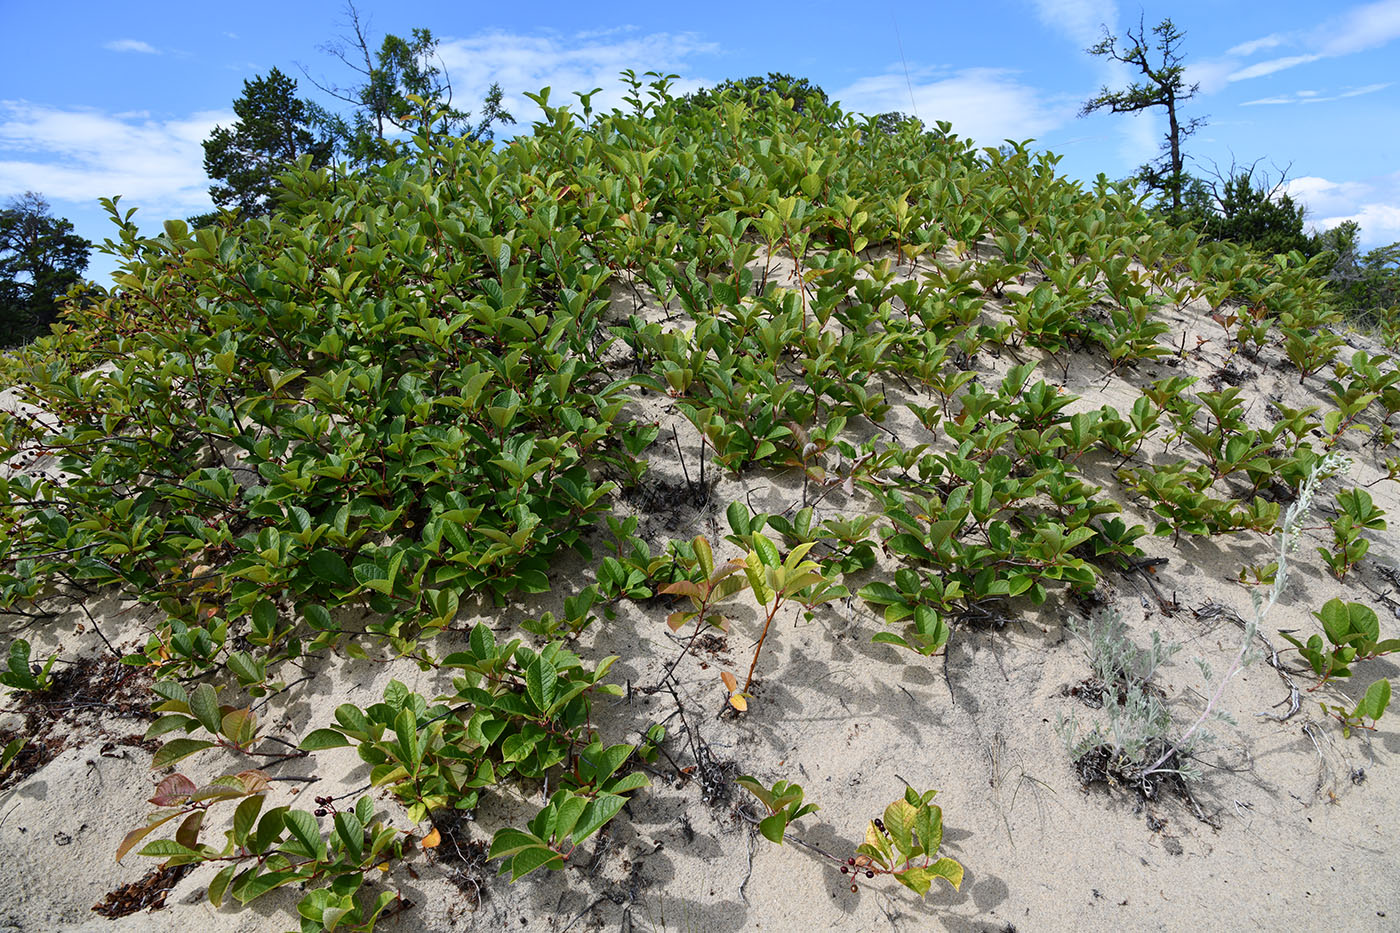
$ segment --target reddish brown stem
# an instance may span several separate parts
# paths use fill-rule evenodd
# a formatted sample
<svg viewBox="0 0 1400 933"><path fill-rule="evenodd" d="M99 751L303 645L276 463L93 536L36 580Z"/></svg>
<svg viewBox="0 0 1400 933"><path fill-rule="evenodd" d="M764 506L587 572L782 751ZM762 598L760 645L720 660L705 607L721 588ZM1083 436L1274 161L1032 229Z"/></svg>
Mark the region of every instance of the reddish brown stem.
<svg viewBox="0 0 1400 933"><path fill-rule="evenodd" d="M748 693L760 654L773 619L774 619L782 603L782 599L775 596L775 603L765 622L763 630L757 645L745 683L743 692Z"/></svg>

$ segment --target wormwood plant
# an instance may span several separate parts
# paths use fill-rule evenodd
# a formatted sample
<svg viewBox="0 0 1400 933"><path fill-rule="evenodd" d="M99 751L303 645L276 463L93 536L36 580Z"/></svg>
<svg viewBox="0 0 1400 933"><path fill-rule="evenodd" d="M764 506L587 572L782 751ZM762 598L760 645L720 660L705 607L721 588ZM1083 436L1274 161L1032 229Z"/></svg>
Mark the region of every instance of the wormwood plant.
<svg viewBox="0 0 1400 933"><path fill-rule="evenodd" d="M1198 718L1176 735L1173 717L1149 679L1157 666L1175 651L1175 646L1164 646L1155 632L1151 651L1134 648L1127 639L1120 617L1115 613L1090 622L1085 639L1091 651L1096 680L1119 686L1104 699L1108 723L1097 723L1083 735L1075 718L1061 719L1056 725L1085 783L1103 779L1131 786L1148 798L1156 795L1164 780L1180 785L1199 776L1192 763L1195 753L1212 739L1204 727L1212 719L1229 719L1220 706L1226 685L1251 661L1251 647L1258 627L1284 592L1290 572L1289 559L1301 536L1302 524L1321 479L1346 468L1347 460L1330 454L1312 466L1298 497L1286 512L1277 537L1276 569L1266 598L1252 589L1253 618L1245 622L1241 644L1224 673L1217 680L1204 660L1197 660L1206 681L1215 686Z"/></svg>

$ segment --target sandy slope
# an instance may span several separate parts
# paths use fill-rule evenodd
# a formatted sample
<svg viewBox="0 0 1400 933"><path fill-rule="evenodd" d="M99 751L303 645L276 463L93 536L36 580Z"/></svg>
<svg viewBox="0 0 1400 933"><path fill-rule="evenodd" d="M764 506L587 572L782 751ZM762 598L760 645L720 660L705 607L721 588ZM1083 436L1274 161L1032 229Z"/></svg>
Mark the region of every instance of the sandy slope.
<svg viewBox="0 0 1400 933"><path fill-rule="evenodd" d="M1088 662L1061 623L1078 609L1055 593L1045 607L1012 606L1007 625L957 628L946 658L929 659L869 641L882 624L859 599L830 604L809 622L785 613L765 649L756 696L744 718L720 717L719 669L745 670L757 629L751 603L742 602L728 637L709 637L677 667L680 691L652 690L679 649L663 622L666 604L626 605L585 633L578 650L588 661L620 654L612 677L629 695L597 705L595 723L612 740L634 739L652 721L666 721L671 736L648 789L563 872L535 875L513 886L460 859L501 824L526 820L540 801L493 794L430 855L415 855L382 879L415 904L382 930L1161 930L1306 928L1395 929L1400 919L1400 852L1393 823L1400 806L1400 714L1392 712L1376 732L1347 740L1306 692L1301 713L1280 724L1261 717L1288 695L1277 672L1257 662L1229 685L1225 703L1239 725L1220 724L1194 808L1171 795L1145 803L1127 790L1083 789L1053 725L1060 716L1095 716L1066 690L1089 674ZM142 820L154 782L147 751L112 742L144 731L141 721L90 708L61 726L67 750L0 796L0 930L257 931L294 928L295 891L264 898L247 910L212 909L202 896L212 871L194 871L173 887L164 910L108 921L90 912L107 892L150 871L150 859L111 857L124 832ZM961 892L937 887L923 903L900 887L873 883L852 894L849 879L807 848L757 839L735 807L752 802L737 788L706 802L695 754L708 747L719 773L797 780L821 809L789 832L826 852L850 852L869 821L910 784L938 788L947 828L944 848L968 869ZM1160 678L1181 723L1193 720L1203 704L1197 656L1222 671L1239 644L1240 630L1226 615L1197 616L1207 600L1247 614L1250 596L1234 579L1242 565L1267 561L1270 542L1240 534L1218 539L1142 539L1148 554L1167 558L1154 583L1179 609L1167 613L1142 575L1103 574L1099 595L1123 611L1141 645L1154 629L1186 646ZM721 477L700 507L685 483L673 443L656 445L648 495L620 502L619 511L639 510L654 548L669 538L724 537L724 506L737 498L770 513L800 506L803 486L794 472ZM1167 314L1186 356L1108 374L1101 358L1082 354L1044 363L1038 375L1084 398L1075 408L1129 407L1140 385L1173 372L1209 380L1227 363L1220 326L1190 308ZM1382 573L1400 564L1400 535L1373 532L1370 556L1341 584L1312 552L1331 532L1313 529L1298 554L1292 587L1264 629L1314 628L1309 613L1334 595L1367 603L1381 615L1383 636L1400 634L1392 583ZM295 738L328 723L337 703L373 703L392 677L429 696L448 683L407 661L319 661L290 703L276 698L265 712L273 733ZM1271 348L1256 362L1234 358L1253 424L1267 424L1267 403L1325 404L1314 379L1302 387L1292 366ZM340 795L364 786L368 769L342 748L270 767L271 775L319 775L318 783L278 782L274 795ZM582 575L583 564L559 567L556 595L496 612L463 605L462 628L483 617L504 634L516 620L552 608ZM72 616L34 640L69 656L102 654L86 620ZM131 646L154 619L144 608L105 606L98 619L110 639ZM669 433L673 424L694 479L699 439L668 398L641 402ZM908 443L935 442L897 403L920 400L889 383L890 431ZM1354 432L1343 442L1354 461L1347 485L1378 481L1381 455ZM186 761L189 773L207 777L248 763L211 754ZM1369 488L1394 525L1400 518L1400 488L1387 480ZM1382 659L1337 691L1352 697L1374 677L1400 674ZM1012 361L982 353L977 364L992 385ZM1104 457L1084 472L1114 490L1113 461ZM1313 526L1323 525L1339 479L1325 485ZM856 507L836 493L823 500L819 515ZM1146 511L1127 501L1126 516L1153 525ZM369 790L390 814L399 812L388 796Z"/></svg>

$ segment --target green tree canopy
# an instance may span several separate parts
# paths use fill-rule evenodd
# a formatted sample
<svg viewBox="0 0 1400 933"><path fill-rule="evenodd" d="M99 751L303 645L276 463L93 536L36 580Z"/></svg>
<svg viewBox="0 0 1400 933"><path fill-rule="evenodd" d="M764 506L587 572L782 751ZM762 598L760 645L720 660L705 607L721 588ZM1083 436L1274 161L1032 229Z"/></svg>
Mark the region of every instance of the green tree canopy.
<svg viewBox="0 0 1400 933"><path fill-rule="evenodd" d="M1173 219L1196 227L1207 239L1240 243L1267 254L1286 253L1295 249L1309 256L1318 250L1304 231L1304 205L1296 203L1283 189L1283 179L1272 185L1267 178L1257 178L1254 165L1243 169L1231 168L1229 172L1214 180L1188 178L1183 190L1182 208Z"/></svg>
<svg viewBox="0 0 1400 933"><path fill-rule="evenodd" d="M243 216L257 216L269 212L273 207L277 173L304 155L310 155L313 167L329 163L333 142L312 132L319 109L297 97L295 81L273 67L267 76L245 81L243 95L232 104L237 120L232 127L217 127L203 144L205 170L214 183L210 189L212 200L221 208L234 210Z"/></svg>
<svg viewBox="0 0 1400 933"><path fill-rule="evenodd" d="M755 75L740 79L727 79L709 88L702 89L687 96L684 101L690 105L702 107L712 106L718 98L727 92L756 92L762 99L771 91L783 99L793 99L793 109L799 113L807 113L814 105L823 106L829 103L829 97L823 89L806 78L795 78L786 73L769 72L766 77Z"/></svg>
<svg viewBox="0 0 1400 933"><path fill-rule="evenodd" d="M59 299L82 280L82 273L87 265L91 243L75 234L71 221L52 216L49 204L37 193L27 192L0 210L0 345L10 345L26 341L56 319Z"/></svg>
<svg viewBox="0 0 1400 933"><path fill-rule="evenodd" d="M358 76L357 82L346 86L312 80L320 90L353 107L349 117L326 113L324 123L347 159L363 164L385 161L397 155L392 137L399 133L426 133L488 140L494 137L493 124L513 124L516 120L503 108L501 87L493 83L484 99L479 120L473 125L470 112L455 107L450 77L438 51L439 41L428 28L413 28L409 38L386 34L377 51L372 51L366 26L353 4L347 6L350 34L324 48Z"/></svg>
<svg viewBox="0 0 1400 933"><path fill-rule="evenodd" d="M1361 253L1359 243L1360 229L1357 221L1349 220L1313 236L1313 247L1316 251L1330 253L1332 257L1327 277L1336 293L1338 305L1350 313L1371 318L1394 318L1400 306L1400 242Z"/></svg>

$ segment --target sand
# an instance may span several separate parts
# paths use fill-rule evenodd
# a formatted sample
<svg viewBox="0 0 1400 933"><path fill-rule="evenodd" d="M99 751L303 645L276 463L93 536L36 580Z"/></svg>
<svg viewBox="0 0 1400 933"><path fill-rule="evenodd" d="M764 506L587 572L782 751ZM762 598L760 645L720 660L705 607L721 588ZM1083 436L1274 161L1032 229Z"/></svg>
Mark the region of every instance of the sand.
<svg viewBox="0 0 1400 933"><path fill-rule="evenodd" d="M1228 684L1223 704L1237 724L1218 723L1190 802L1168 792L1147 802L1129 788L1083 787L1054 725L1063 716L1100 716L1068 692L1090 674L1084 651L1063 623L1083 610L1058 590L1042 608L1013 603L1006 624L957 627L945 656L928 659L870 640L883 621L859 598L830 603L805 622L796 612L780 615L764 649L755 695L744 717L723 716L719 669L746 671L759 621L750 597L740 598L729 634L706 637L677 667L677 693L654 689L680 647L664 623L665 603L628 604L584 633L576 649L588 662L619 654L610 679L627 689L596 704L594 722L609 741L635 741L650 722L665 721L670 734L647 788L561 872L539 872L512 886L472 848L500 825L521 825L543 801L539 788L493 790L470 819L443 822L443 845L411 856L373 883L399 891L413 906L380 923L383 931L520 930L872 931L1309 929L1394 930L1400 922L1400 853L1393 821L1400 810L1400 711L1348 740L1319 707L1318 697L1355 699L1373 678L1398 674L1389 658L1368 662L1351 681L1311 695L1304 674L1301 712L1280 723L1267 718L1289 695L1278 672L1259 660ZM296 891L280 891L245 908L212 908L204 897L212 869L191 870L170 889L163 908L108 921L91 910L110 892L149 873L156 860L112 857L125 831L141 823L153 785L141 711L97 705L45 714L62 749L44 766L0 791L0 929L31 931L264 931L296 928ZM1273 544L1255 534L1143 539L1148 555L1167 559L1152 581L1175 610L1168 613L1143 575L1103 572L1098 594L1124 614L1139 645L1154 631L1185 646L1158 678L1179 724L1193 721L1205 702L1197 657L1224 671L1242 638L1229 613L1198 612L1209 603L1248 615L1250 593L1235 581L1242 566L1267 562ZM1239 380L1252 424L1268 424L1268 403L1328 406L1321 376L1304 383L1275 346L1255 360L1228 354L1221 329L1198 306L1163 312L1174 330L1161 341L1185 354L1110 372L1100 354L1065 353L1042 364L1037 375L1081 397L1074 410L1130 406L1142 384L1172 374L1200 376L1203 386L1228 363ZM1373 531L1371 553L1340 583L1313 550L1328 543L1331 497L1341 485L1366 485L1393 525L1400 520L1400 484L1381 480L1385 456L1354 431L1342 443L1353 463L1349 476L1327 480L1295 561L1292 585L1262 631L1279 648L1278 628L1316 630L1310 613L1333 596L1366 603L1380 614L1383 638L1400 635L1393 569L1400 564L1400 535ZM847 854L905 785L938 789L946 826L944 849L967 868L960 892L938 885L924 901L885 878L850 889L850 880L809 847ZM618 501L617 512L639 514L652 544L704 533L726 558L724 507L736 499L773 514L801 506L802 482L796 470L719 477L702 504L687 486L674 443L656 444L647 495ZM337 704L375 702L391 678L430 696L450 687L444 676L380 653L368 661L324 659L306 666L312 679L262 709L268 733L295 739L330 723ZM757 836L737 809L755 802L727 779L739 773L798 782L821 809L795 825L781 848ZM317 776L316 783L277 782L272 802L351 793L367 784L367 768L348 748L269 766L272 776ZM445 654L477 620L510 634L519 620L558 607L585 566L561 562L555 592L498 609L464 600L458 626L432 646ZM99 660L107 651L82 612L27 632L39 651ZM125 651L158 620L150 608L107 601L89 607L106 637ZM697 472L699 439L670 398L651 396L638 401L639 413L675 432L692 480ZM900 403L928 403L891 382L881 387L895 407L884 426L906 443L935 443ZM1129 522L1155 522L1112 478L1115 460L1091 453L1084 473L1120 499ZM210 776L251 764L238 755L209 752L181 765L187 773ZM870 507L837 491L820 503L818 517ZM984 352L976 359L981 378L994 383L1013 361ZM385 792L367 790L385 816L408 829L403 812ZM0 727L30 729L17 697L9 697ZM1338 357L1379 346L1352 335ZM1151 440L1143 455L1161 456L1161 442Z"/></svg>

